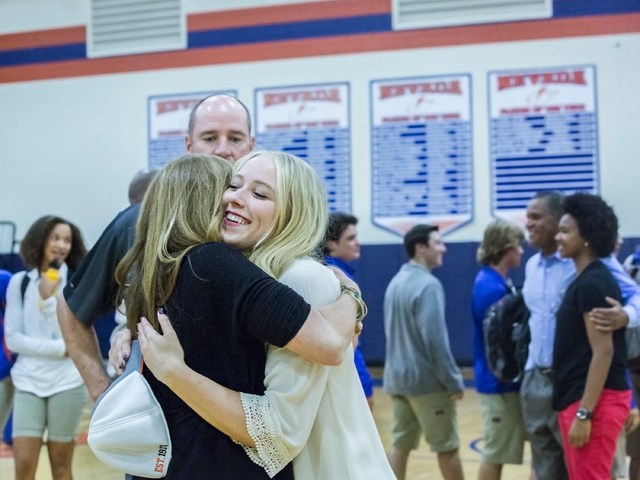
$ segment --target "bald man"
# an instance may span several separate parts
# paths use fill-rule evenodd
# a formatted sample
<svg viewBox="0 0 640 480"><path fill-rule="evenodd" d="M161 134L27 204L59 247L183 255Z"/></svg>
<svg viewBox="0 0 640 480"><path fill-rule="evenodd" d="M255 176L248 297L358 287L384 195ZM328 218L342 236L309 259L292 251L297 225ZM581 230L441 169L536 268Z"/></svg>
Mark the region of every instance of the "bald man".
<svg viewBox="0 0 640 480"><path fill-rule="evenodd" d="M140 205L134 204L118 214L107 227L78 270L64 289L64 296L59 299L57 310L61 330L69 353L81 374L92 398L96 399L109 385L110 379L104 368L93 324L100 315L113 307L118 287L114 277L115 268L133 243L136 222ZM251 135L251 122L248 109L236 98L225 95L215 95L204 98L190 113L188 132L185 136L185 149L189 152L219 155L233 163L254 148L255 140Z"/></svg>

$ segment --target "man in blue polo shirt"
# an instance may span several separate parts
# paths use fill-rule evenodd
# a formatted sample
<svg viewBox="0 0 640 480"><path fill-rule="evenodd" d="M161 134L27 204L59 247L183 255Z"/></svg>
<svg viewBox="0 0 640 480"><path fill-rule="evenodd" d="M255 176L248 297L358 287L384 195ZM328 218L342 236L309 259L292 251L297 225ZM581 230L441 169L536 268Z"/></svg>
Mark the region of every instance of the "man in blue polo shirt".
<svg viewBox="0 0 640 480"><path fill-rule="evenodd" d="M349 278L353 279L356 270L348 263L360 259L360 244L356 227L358 220L354 215L341 212L333 212L330 216L329 223L326 234L325 249L325 258L328 265L332 265L343 271ZM364 356L358 340L354 350L354 360L358 375L370 408L373 409L373 382L366 365Z"/></svg>

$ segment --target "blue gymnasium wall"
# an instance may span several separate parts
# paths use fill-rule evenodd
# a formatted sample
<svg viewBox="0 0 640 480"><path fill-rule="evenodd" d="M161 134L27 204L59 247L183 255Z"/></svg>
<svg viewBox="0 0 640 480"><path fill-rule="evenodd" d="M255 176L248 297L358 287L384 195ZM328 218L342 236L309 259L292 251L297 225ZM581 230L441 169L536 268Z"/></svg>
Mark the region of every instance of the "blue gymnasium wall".
<svg viewBox="0 0 640 480"><path fill-rule="evenodd" d="M471 294L474 280L479 267L475 259L478 242L458 242L446 244L447 249L442 266L432 272L444 285L446 304L446 319L452 352L459 365L467 366L472 364L472 321L470 311ZM387 285L403 263L407 262L407 256L401 243L389 245L363 245L361 259L353 263L357 271L355 276L360 286L369 309L361 339L361 347L369 365L383 365L385 355L385 340L383 322L383 300ZM524 266L527 259L536 252L526 245L521 267L511 272L511 277L515 285L521 286L524 280ZM618 258L622 261L632 252L635 246L640 244L640 238L630 238L625 240Z"/></svg>

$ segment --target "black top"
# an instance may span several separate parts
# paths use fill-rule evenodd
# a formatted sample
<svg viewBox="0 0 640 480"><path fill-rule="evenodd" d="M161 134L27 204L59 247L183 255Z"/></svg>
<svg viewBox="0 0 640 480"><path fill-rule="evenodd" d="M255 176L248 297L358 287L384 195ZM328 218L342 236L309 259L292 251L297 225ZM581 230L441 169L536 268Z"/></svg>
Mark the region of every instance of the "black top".
<svg viewBox="0 0 640 480"><path fill-rule="evenodd" d="M310 308L295 292L267 275L236 250L223 244L210 243L194 247L182 263L178 284L166 307L185 352L185 362L194 370L234 390L258 394L264 393L265 342L282 347L294 337L308 316ZM268 479L266 473L249 459L242 447L207 423L146 370L146 376L163 408L169 427L172 440L173 456L166 479L219 478ZM100 314L114 307L118 287L114 277L116 266L133 244L140 205L136 204L120 212L106 228L64 290L64 296L72 312L87 326L92 325ZM293 479L293 472L290 464L274 478Z"/></svg>
<svg viewBox="0 0 640 480"><path fill-rule="evenodd" d="M606 295L621 301L620 289L614 278L602 262L594 261L587 266L579 276L568 287L556 316L557 320L553 360L553 409L560 412L574 402L580 400L583 395L592 354L587 335L583 314L597 307L610 307L605 300ZM614 354L604 388L615 390L625 390L629 388L625 378L626 358L625 329L619 329L613 333Z"/></svg>
<svg viewBox="0 0 640 480"><path fill-rule="evenodd" d="M185 352L185 363L197 372L231 389L260 395L264 392L265 342L282 347L293 338L309 315L310 307L294 291L274 280L231 247L218 243L209 243L193 248L182 262L177 285L165 307ZM172 440L173 454L166 479L265 479L269 478L263 469L251 461L242 447L206 422L147 370L145 375L164 410ZM279 479L293 478L293 471L290 465L275 477Z"/></svg>
<svg viewBox="0 0 640 480"><path fill-rule="evenodd" d="M115 302L118 286L115 280L115 269L134 242L136 224L141 204L134 204L119 213L106 228L99 239L90 251L64 289L64 296L70 309L83 324L91 327L100 315L111 309L115 308Z"/></svg>

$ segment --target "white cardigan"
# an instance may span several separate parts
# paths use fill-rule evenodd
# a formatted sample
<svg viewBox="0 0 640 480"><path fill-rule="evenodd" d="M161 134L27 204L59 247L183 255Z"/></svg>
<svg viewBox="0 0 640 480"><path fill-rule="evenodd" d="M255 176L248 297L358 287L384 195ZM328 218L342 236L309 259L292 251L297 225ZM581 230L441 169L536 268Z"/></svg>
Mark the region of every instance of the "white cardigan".
<svg viewBox="0 0 640 480"><path fill-rule="evenodd" d="M256 443L256 449L244 447L249 456L272 477L293 459L295 480L330 480L395 479L387 458L357 374L353 360L353 349L350 345L340 366L328 367L313 363L285 349L270 346L266 364L265 395L259 396L241 393L249 433ZM297 260L279 280L293 289L316 309L335 301L341 292L337 279L329 269L310 259Z"/></svg>
<svg viewBox="0 0 640 480"><path fill-rule="evenodd" d="M66 355L66 347L62 337L56 313L57 295L60 295L67 281L68 267L64 263L59 270L62 280L56 294L44 300L41 299L38 287L40 281L38 269L34 269L28 272L17 272L11 279L8 286L5 319L5 337L8 349L18 354L18 358L11 370L12 381L17 389L45 397L80 386L83 381L72 360ZM22 301L21 282L25 274L31 277Z"/></svg>

